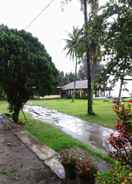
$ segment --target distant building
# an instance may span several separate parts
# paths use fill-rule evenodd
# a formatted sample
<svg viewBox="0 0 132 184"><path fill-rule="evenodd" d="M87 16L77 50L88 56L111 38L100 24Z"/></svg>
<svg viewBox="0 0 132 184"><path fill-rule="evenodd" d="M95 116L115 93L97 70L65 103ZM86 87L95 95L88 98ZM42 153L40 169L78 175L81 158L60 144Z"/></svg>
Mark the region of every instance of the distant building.
<svg viewBox="0 0 132 184"><path fill-rule="evenodd" d="M124 97L132 97L132 77L130 76L126 76L124 82L126 83L124 83L121 96ZM118 97L119 93L120 85L120 81L119 81L115 83L115 87L113 88L111 93L112 97Z"/></svg>
<svg viewBox="0 0 132 184"><path fill-rule="evenodd" d="M80 98L84 98L87 97L87 91L88 85L87 80L79 80L77 81L76 82L76 90L75 88L76 97ZM61 87L61 93L62 97L72 97L72 95L74 91L74 82L71 82ZM96 96L99 97L110 97L111 95L111 90L112 90L111 88L107 88L106 90L105 88L105 91L98 90L96 93Z"/></svg>

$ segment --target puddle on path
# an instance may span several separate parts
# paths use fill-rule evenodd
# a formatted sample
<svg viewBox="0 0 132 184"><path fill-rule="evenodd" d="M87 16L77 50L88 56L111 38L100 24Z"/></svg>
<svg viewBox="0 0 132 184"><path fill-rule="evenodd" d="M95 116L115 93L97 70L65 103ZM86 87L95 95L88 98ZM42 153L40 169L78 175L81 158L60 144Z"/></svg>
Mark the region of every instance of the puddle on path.
<svg viewBox="0 0 132 184"><path fill-rule="evenodd" d="M52 110L38 106L31 106L27 105L24 107L24 111L31 113L31 114L33 117L42 121L44 121L53 125L54 125L59 128L64 132L68 134L86 144L90 144L98 148L100 148L106 151L107 151L110 149L108 144L106 140L107 140L110 135L113 131L112 129L106 128L102 126L94 124L91 124L80 119L79 118L61 113L55 110Z"/></svg>

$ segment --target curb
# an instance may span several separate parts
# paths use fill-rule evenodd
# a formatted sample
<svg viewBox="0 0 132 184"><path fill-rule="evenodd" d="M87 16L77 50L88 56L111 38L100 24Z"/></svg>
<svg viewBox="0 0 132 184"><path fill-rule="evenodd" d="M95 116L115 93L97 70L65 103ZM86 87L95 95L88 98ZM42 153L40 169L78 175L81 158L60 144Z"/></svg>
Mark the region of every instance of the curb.
<svg viewBox="0 0 132 184"><path fill-rule="evenodd" d="M56 174L60 179L64 179L65 177L65 172L64 168L60 162L59 159L59 154L52 149L45 145L40 144L35 140L31 137L27 131L21 131L17 132L13 132L17 137L19 139L35 154L38 158L40 160L52 170L52 172Z"/></svg>

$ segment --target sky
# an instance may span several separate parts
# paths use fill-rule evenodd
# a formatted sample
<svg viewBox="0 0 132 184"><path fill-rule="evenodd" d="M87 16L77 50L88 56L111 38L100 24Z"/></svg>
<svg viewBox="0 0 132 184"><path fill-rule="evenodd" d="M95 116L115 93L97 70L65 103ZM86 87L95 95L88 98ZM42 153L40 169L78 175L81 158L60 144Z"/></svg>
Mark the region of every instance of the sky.
<svg viewBox="0 0 132 184"><path fill-rule="evenodd" d="M8 26L10 28L16 28L19 30L24 29L27 31L31 32L34 36L38 38L42 44L44 44L46 49L52 58L52 60L60 71L69 72L67 73L75 71L74 70L74 64L75 62L70 59L70 58L66 56L66 51L64 51L65 43L65 39L69 38L68 37L68 33L72 32L73 26L77 27L75 26L81 27L83 24L83 14L81 10L80 9L80 5L79 0L72 0L72 2L67 5L63 6L64 11L62 11L62 6L61 1L63 0L54 0L50 7L29 27L26 26L31 22L31 21L43 8L47 6L47 4L52 0L0 0L0 24L4 24ZM119 89L119 82L115 89L113 92L114 96L116 94L117 96ZM132 90L132 80L128 85L130 89L131 92ZM108 0L100 0L100 5L102 5Z"/></svg>
<svg viewBox="0 0 132 184"><path fill-rule="evenodd" d="M64 50L65 45L65 41L68 37L68 33L72 32L73 26L77 27L75 26L81 27L83 24L83 14L81 10L80 9L80 4L79 0L72 0L72 2L67 5L63 6L63 12L62 9L62 0L54 0L50 7L44 12L39 17L30 27L27 26L31 21L43 8L47 6L51 0L9 0L0 0L0 24L4 24L10 27L10 28L25 29L25 30L30 32L36 37L45 45L46 49L52 58L52 60L60 71L69 72L73 71L74 69L74 61L69 58ZM101 4L102 3L107 0L101 0Z"/></svg>

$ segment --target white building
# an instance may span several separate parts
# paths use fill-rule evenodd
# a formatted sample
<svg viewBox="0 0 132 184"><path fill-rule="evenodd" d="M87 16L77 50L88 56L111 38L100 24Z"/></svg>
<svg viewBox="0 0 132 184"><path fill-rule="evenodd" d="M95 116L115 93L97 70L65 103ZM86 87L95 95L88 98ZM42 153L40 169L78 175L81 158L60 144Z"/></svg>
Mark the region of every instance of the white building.
<svg viewBox="0 0 132 184"><path fill-rule="evenodd" d="M124 97L132 97L132 80L128 81L125 81L126 84L123 85L123 88L121 96ZM118 97L120 86L120 82L117 82L115 86L111 92L112 97ZM127 78L132 79L132 76L131 78L129 77Z"/></svg>

